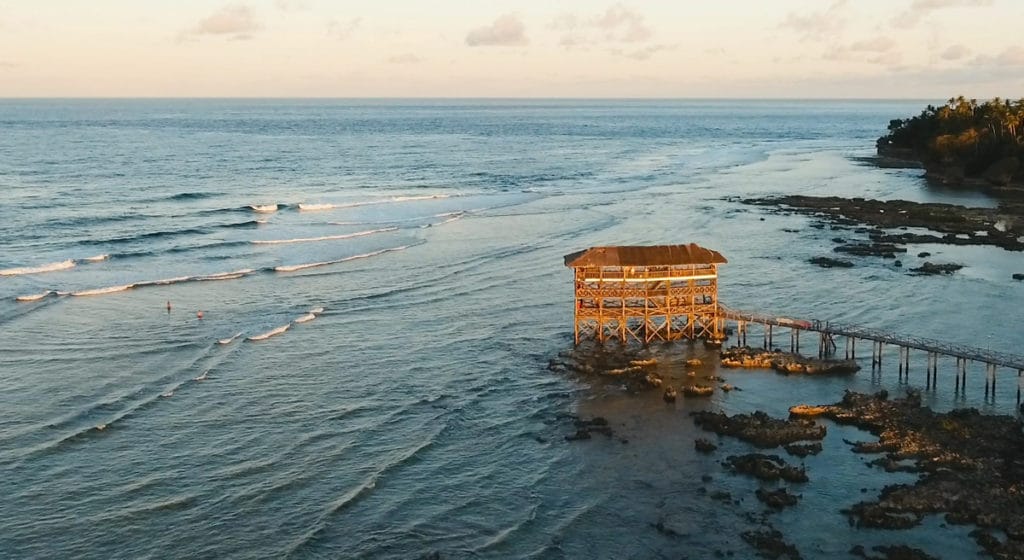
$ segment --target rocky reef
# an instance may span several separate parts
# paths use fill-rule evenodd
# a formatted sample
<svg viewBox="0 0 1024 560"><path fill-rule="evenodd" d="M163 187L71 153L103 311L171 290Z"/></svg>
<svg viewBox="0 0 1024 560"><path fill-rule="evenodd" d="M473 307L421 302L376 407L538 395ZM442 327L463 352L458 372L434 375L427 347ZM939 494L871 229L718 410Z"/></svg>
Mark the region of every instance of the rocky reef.
<svg viewBox="0 0 1024 560"><path fill-rule="evenodd" d="M975 409L960 409L940 414L921 406L920 395L910 392L905 398L891 399L883 392L873 395L848 392L839 403L822 407L821 415L839 423L857 426L878 436L878 441L853 443L852 450L859 453L883 453L887 463L920 474L915 484L898 484L885 487L877 499L861 502L845 510L853 523L861 526L894 529L916 526L926 514L944 514L947 523L976 525L980 528L971 535L994 558L1024 558L1024 426L1019 419L1008 416L984 415ZM995 538L991 530L999 531L1005 538ZM793 408L790 415L800 416L800 411Z"/></svg>
<svg viewBox="0 0 1024 560"><path fill-rule="evenodd" d="M759 453L748 453L750 454L727 456L725 464L735 472L752 476L763 481L775 481L782 480L795 483L803 483L809 481L805 469L793 466L777 455L767 455Z"/></svg>
<svg viewBox="0 0 1024 560"><path fill-rule="evenodd" d="M781 373L812 374L838 374L853 373L859 370L860 366L853 360L816 359L803 356L799 354L765 350L748 347L732 347L721 352L721 363L723 367L732 368L750 368L773 369Z"/></svg>
<svg viewBox="0 0 1024 560"><path fill-rule="evenodd" d="M802 441L823 439L827 433L825 427L807 419L776 419L761 411L757 411L751 414L739 414L730 416L722 412L704 411L691 412L695 424L704 430L737 438L761 448L771 448Z"/></svg>

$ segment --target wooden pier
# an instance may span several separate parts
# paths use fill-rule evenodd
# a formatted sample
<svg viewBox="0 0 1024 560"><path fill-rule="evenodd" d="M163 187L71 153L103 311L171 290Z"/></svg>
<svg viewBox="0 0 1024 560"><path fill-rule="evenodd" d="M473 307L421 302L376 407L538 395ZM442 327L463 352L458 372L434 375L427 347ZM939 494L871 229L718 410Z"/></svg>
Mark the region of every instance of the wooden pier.
<svg viewBox="0 0 1024 560"><path fill-rule="evenodd" d="M898 373L901 380L909 377L911 350L925 353L926 388L935 388L937 382L938 362L940 356L955 358L955 391L960 394L966 391L967 367L969 363L985 364L985 397L995 399L996 375L999 368L1016 370L1018 379L1016 399L1020 404L1024 382L1024 356L950 343L922 337L902 335L894 332L854 325L815 320L803 320L737 310L720 305L719 316L723 322L734 322L738 345L748 345L749 328L752 323L760 326L762 333L762 348L775 349L776 328L789 332L790 351L800 353L800 332L814 333L810 338L817 338L819 358L838 355L837 337L842 337L844 344L844 354L847 359L856 359L857 340L871 342L871 370L881 369L885 346L898 347Z"/></svg>
<svg viewBox="0 0 1024 560"><path fill-rule="evenodd" d="M728 322L734 323L738 346L748 346L749 326L758 325L762 332L762 347L774 350L777 329L790 336L790 352L799 353L801 333L817 339L819 358L838 356L837 338L842 339L846 359L856 359L857 341L871 341L871 369L880 373L886 345L898 347L898 371L901 382L909 381L911 351L924 352L926 359L926 389L936 388L940 356L955 358L955 391L965 395L969 363L985 364L985 398L995 399L997 369L1017 370L1017 402L1020 403L1024 386L1024 356L1011 354L853 325L768 315L732 309L718 302L718 266L728 262L720 253L691 243L687 245L633 246L610 246L594 247L564 256L565 265L574 270L574 337L577 344L583 339L634 341L644 344L657 340L701 339L710 344L719 344L724 340Z"/></svg>

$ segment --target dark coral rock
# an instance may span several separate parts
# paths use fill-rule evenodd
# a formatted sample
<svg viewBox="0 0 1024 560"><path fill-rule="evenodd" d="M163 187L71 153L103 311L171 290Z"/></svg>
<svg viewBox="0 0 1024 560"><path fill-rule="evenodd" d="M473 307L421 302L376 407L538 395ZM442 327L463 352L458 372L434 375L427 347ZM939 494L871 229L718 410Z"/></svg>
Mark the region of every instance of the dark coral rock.
<svg viewBox="0 0 1024 560"><path fill-rule="evenodd" d="M783 540L783 536L779 531L772 529L759 529L761 530L743 532L741 535L742 539L758 551L758 556L769 559L774 559L787 558L790 560L801 560L801 556L795 546L787 543Z"/></svg>
<svg viewBox="0 0 1024 560"><path fill-rule="evenodd" d="M799 496L789 493L784 487L773 491L767 490L763 488L758 488L755 493L758 500L775 509L782 509L786 507L796 505Z"/></svg>
<svg viewBox="0 0 1024 560"><path fill-rule="evenodd" d="M808 478L804 469L795 467L789 464L779 456L756 453L727 457L726 464L736 472L753 476L761 480L769 481L782 480L797 483L807 482Z"/></svg>
<svg viewBox="0 0 1024 560"><path fill-rule="evenodd" d="M697 451L704 453L709 453L717 450L717 446L709 440L703 438L699 438L694 441L694 446Z"/></svg>
<svg viewBox="0 0 1024 560"><path fill-rule="evenodd" d="M805 457L809 455L816 455L822 451L822 445L819 441L814 443L804 444L797 443L787 444L782 447L791 455L801 457Z"/></svg>
<svg viewBox="0 0 1024 560"><path fill-rule="evenodd" d="M826 427L807 419L776 419L759 410L751 414L738 414L731 417L721 412L699 411L691 413L696 424L705 430L724 435L733 436L762 448L770 448L800 441L824 439L826 433Z"/></svg>

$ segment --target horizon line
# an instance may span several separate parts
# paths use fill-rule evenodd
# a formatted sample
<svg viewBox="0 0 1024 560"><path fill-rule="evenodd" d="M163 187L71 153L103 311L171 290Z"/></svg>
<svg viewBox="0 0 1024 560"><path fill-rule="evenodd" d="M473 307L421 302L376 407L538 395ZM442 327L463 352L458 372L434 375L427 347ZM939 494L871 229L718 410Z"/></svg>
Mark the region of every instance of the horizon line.
<svg viewBox="0 0 1024 560"><path fill-rule="evenodd" d="M0 101L25 100L528 100L603 101L924 101L940 98L918 97L800 97L778 96L688 96L666 97L642 96L633 97L611 96L578 97L566 96L200 96L64 96L60 95L28 96L0 96ZM990 99L984 96L976 99ZM942 98L949 99L957 97L955 96Z"/></svg>

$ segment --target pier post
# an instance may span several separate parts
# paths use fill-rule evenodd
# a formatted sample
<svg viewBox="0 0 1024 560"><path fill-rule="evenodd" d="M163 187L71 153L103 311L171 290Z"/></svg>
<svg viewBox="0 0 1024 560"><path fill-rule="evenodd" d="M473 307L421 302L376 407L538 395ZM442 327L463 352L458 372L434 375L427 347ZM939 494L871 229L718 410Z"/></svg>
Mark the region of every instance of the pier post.
<svg viewBox="0 0 1024 560"><path fill-rule="evenodd" d="M795 336L796 330L791 328L790 330L791 338L791 342L790 351L791 353L796 351Z"/></svg>
<svg viewBox="0 0 1024 560"><path fill-rule="evenodd" d="M933 356L931 352L928 352L927 356L926 375L926 389L932 389L932 358Z"/></svg>
<svg viewBox="0 0 1024 560"><path fill-rule="evenodd" d="M773 345L773 325L769 324L768 327L768 345L767 349L772 350L774 346Z"/></svg>
<svg viewBox="0 0 1024 560"><path fill-rule="evenodd" d="M796 328L795 332L796 336L795 341L796 339L796 353L800 353L800 330Z"/></svg>
<svg viewBox="0 0 1024 560"><path fill-rule="evenodd" d="M959 391L959 383L961 366L962 358L958 357L956 358L955 385L955 392L958 393Z"/></svg>
<svg viewBox="0 0 1024 560"><path fill-rule="evenodd" d="M1018 406L1021 401L1021 385L1024 380L1024 370L1018 370L1018 382L1016 399Z"/></svg>
<svg viewBox="0 0 1024 560"><path fill-rule="evenodd" d="M991 398L994 403L995 397L995 384L996 366L990 363L986 365L986 374L985 395L986 399Z"/></svg>
<svg viewBox="0 0 1024 560"><path fill-rule="evenodd" d="M899 363L898 374L898 379L902 381L904 370L904 355L910 351L902 346L898 346L899 353L899 357L898 359Z"/></svg>

